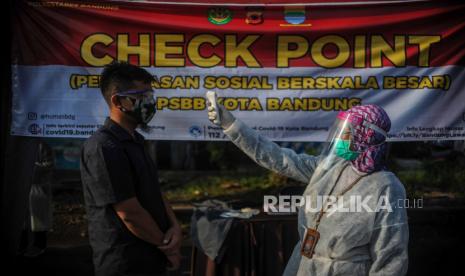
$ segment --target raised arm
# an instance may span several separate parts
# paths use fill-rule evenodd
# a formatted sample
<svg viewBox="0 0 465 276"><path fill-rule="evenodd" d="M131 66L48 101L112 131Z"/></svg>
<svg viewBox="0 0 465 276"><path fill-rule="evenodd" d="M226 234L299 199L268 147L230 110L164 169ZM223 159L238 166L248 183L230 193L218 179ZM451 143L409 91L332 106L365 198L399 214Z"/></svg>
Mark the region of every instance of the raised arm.
<svg viewBox="0 0 465 276"><path fill-rule="evenodd" d="M312 156L305 154L296 154L293 150L279 147L277 144L262 136L247 126L242 122L236 118L220 104L213 105L215 106L210 105L208 109L209 111L209 119L216 124L222 127L225 133L231 140L238 147L258 164L266 168L276 172L307 184L318 164L318 157Z"/></svg>

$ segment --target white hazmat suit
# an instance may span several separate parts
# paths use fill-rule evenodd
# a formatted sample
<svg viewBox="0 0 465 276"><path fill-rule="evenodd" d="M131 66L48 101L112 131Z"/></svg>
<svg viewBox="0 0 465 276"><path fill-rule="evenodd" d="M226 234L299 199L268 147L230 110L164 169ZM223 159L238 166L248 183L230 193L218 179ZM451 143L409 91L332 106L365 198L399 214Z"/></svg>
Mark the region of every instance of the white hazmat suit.
<svg viewBox="0 0 465 276"><path fill-rule="evenodd" d="M351 201L346 199L358 196L368 208L362 208L354 212L337 211L323 216L318 229L320 236L311 259L301 255L300 251L306 228L314 228L319 211L310 211L302 205L298 212L298 228L300 239L296 245L284 272L285 276L302 275L332 276L341 275L405 275L408 267L408 227L406 210L401 205L406 196L404 187L394 174L383 169L369 174L358 172L349 161L339 158L328 167L323 164L324 157L295 153L292 149L283 148L262 136L231 115L223 106L209 107L209 120L218 119L215 107L221 110L221 120L229 120L227 124L215 122L224 128L224 132L231 140L238 147L258 164L277 173L308 184L303 195L307 201L317 202L317 196L326 196L334 185L333 196L346 189L358 176L363 176L360 181L343 195L344 208Z"/></svg>
<svg viewBox="0 0 465 276"><path fill-rule="evenodd" d="M384 209L377 212L335 212L328 217L324 215L318 230L321 235L315 249L315 254L311 260L300 254L301 242L305 231L304 227L314 228L317 212L305 212L305 208L300 208L298 215L298 224L300 240L295 247L283 275L316 275L321 276L328 275L405 275L407 271L408 259L407 249L408 243L408 228L406 210L397 206L405 197L404 187L393 173L386 171L379 171L364 177L350 190L344 196L356 195L362 198L371 197L367 204L371 210L376 210L380 197L384 196L390 200L391 211ZM288 148L281 148L276 144L263 137L240 121L236 119L234 123L228 128L224 132L231 140L236 145L257 163L262 166L283 175L308 184L303 196L308 196L315 201L316 195L327 195L344 165L350 161L340 160L327 171L312 181L312 176L321 172L317 171L320 158L304 154L297 154ZM358 172L350 166L346 166L336 186L335 194L342 190L352 182L357 176Z"/></svg>

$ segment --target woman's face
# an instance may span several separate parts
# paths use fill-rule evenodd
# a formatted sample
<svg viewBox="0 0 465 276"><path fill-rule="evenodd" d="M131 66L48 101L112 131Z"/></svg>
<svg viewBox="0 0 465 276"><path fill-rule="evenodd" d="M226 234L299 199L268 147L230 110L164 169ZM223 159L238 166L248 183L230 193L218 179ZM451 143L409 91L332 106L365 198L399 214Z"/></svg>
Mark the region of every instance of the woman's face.
<svg viewBox="0 0 465 276"><path fill-rule="evenodd" d="M340 133L339 138L342 140L349 141L350 143L349 149L352 150L354 150L355 149L353 141L353 137L349 123L341 121L340 126L339 124L340 129L341 129L339 133Z"/></svg>

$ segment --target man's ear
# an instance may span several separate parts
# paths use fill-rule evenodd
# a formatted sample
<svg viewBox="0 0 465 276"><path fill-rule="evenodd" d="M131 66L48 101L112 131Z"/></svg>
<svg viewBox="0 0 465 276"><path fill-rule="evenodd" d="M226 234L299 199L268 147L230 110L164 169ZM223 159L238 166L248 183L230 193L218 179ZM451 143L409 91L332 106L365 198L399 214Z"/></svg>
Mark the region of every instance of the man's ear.
<svg viewBox="0 0 465 276"><path fill-rule="evenodd" d="M111 105L117 107L115 108L120 108L122 106L119 96L115 95L112 95L110 99Z"/></svg>

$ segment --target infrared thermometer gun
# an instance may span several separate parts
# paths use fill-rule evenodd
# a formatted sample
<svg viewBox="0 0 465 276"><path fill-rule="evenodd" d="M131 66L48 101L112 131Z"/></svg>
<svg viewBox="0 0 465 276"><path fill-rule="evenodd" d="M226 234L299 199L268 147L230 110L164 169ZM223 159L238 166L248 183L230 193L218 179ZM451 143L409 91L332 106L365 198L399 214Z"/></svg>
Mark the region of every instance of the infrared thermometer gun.
<svg viewBox="0 0 465 276"><path fill-rule="evenodd" d="M216 118L213 122L216 124L219 124L221 120L220 117L220 112L217 105L217 95L215 91L207 91L206 96L207 100L209 101L216 112L217 114Z"/></svg>

